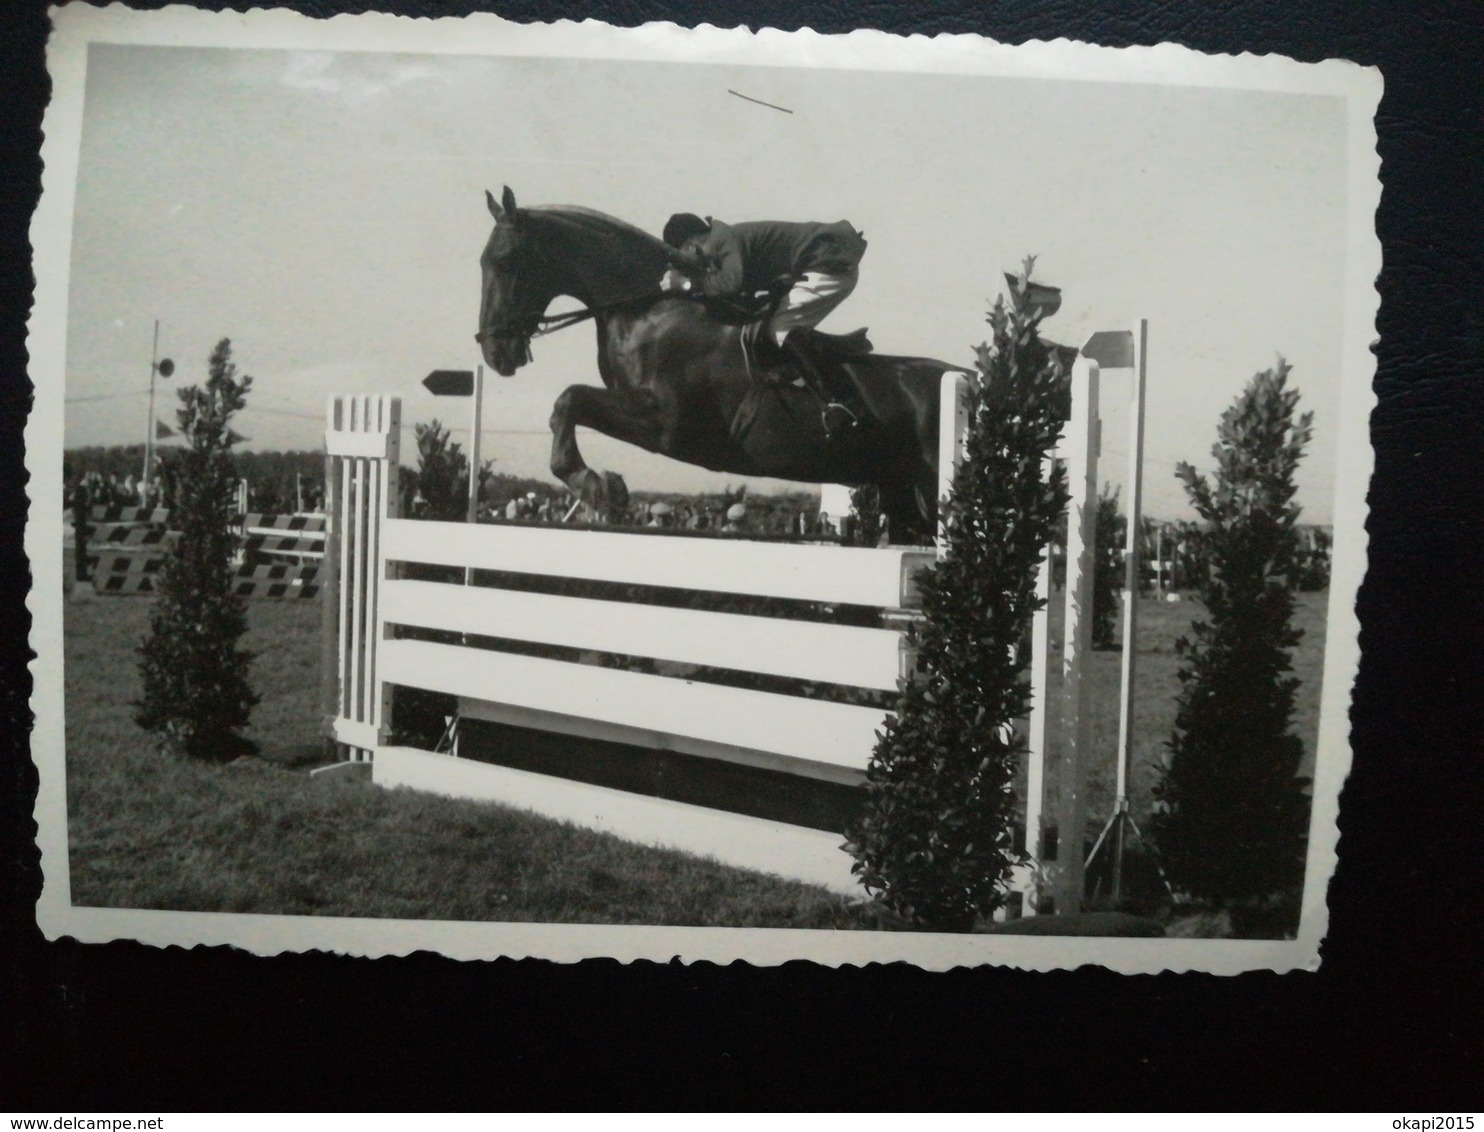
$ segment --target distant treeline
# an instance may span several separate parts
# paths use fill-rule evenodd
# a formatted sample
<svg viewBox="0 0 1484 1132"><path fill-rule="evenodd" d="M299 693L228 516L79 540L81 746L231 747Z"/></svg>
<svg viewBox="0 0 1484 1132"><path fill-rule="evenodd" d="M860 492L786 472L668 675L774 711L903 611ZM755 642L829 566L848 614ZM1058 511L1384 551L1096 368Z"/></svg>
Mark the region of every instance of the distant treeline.
<svg viewBox="0 0 1484 1132"><path fill-rule="evenodd" d="M291 513L297 506L296 486L304 493L306 509L317 509L325 470L325 458L323 452L294 450L285 452L235 452L233 456L239 476L248 482L251 508L266 513ZM90 473L96 474L119 496L131 494L143 472L145 449L142 444L122 446L71 448L64 452L64 482L69 486ZM177 450L168 445L156 448L156 460L162 463L170 461Z"/></svg>

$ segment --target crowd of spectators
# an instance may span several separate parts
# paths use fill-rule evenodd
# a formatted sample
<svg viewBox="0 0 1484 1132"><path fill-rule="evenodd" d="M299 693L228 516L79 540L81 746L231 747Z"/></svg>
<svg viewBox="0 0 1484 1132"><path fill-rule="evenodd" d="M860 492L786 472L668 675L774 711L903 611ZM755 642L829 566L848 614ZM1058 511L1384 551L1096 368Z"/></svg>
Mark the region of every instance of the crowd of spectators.
<svg viewBox="0 0 1484 1132"><path fill-rule="evenodd" d="M634 499L610 525L621 528L698 532L745 533L775 537L794 536L803 539L839 541L842 525L826 514L790 498L762 497L749 500L725 495L720 498L705 496L646 500ZM581 511L567 494L531 491L513 496L502 504L481 506L480 521L534 522L552 524L584 522Z"/></svg>
<svg viewBox="0 0 1484 1132"><path fill-rule="evenodd" d="M137 478L131 473L124 476L109 475L93 471L71 479L68 490L69 505L76 507L83 499L85 507L163 507L163 499L160 482L156 479L146 483L142 477Z"/></svg>

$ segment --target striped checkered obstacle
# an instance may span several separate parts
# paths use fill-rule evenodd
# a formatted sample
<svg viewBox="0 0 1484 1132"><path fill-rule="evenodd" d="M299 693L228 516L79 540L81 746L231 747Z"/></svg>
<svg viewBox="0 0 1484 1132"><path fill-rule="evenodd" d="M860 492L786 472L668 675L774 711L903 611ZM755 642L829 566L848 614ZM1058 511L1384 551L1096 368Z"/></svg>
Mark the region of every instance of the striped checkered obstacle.
<svg viewBox="0 0 1484 1132"><path fill-rule="evenodd" d="M244 566L237 571L233 592L242 597L276 599L312 599L318 597L322 584L320 578L321 568L317 565L300 565L276 564L264 566Z"/></svg>
<svg viewBox="0 0 1484 1132"><path fill-rule="evenodd" d="M325 531L325 516L321 514L282 514L248 513L240 517L240 525L249 533L267 533L275 531L317 533Z"/></svg>
<svg viewBox="0 0 1484 1132"><path fill-rule="evenodd" d="M170 510L165 508L121 507L99 507L90 508L88 525L88 538L90 542L107 541L114 532L138 529L169 530ZM302 535L323 541L326 517L322 514L291 514L247 513L233 516L232 524L246 535L269 536ZM71 526L70 514L66 521Z"/></svg>
<svg viewBox="0 0 1484 1132"><path fill-rule="evenodd" d="M128 595L151 594L157 591L159 572L157 567L152 570L132 570L115 573L93 572L93 582L95 593L111 595ZM153 559L153 563L161 563L163 559Z"/></svg>
<svg viewBox="0 0 1484 1132"><path fill-rule="evenodd" d="M88 554L87 559L88 568L91 575L156 574L162 570L165 559L164 554L121 553L110 553L106 554Z"/></svg>
<svg viewBox="0 0 1484 1132"><path fill-rule="evenodd" d="M312 599L318 596L322 585L319 565L276 564L242 566L235 571L232 592L242 597L273 599ZM95 591L101 594L116 595L152 594L158 591L158 582L165 560L164 556L114 555L90 558Z"/></svg>
<svg viewBox="0 0 1484 1132"><path fill-rule="evenodd" d="M319 572L324 550L326 518L321 514L285 514L247 513L234 516L233 524L239 532L238 548L247 561L235 573L234 592L244 597L278 599L317 598L321 587ZM179 540L180 532L168 529L170 510L163 508L98 506L90 509L87 536L89 551L87 561L96 592L111 595L150 594L157 591L157 579L165 560L164 556Z"/></svg>
<svg viewBox="0 0 1484 1132"><path fill-rule="evenodd" d="M275 556L298 559L322 559L325 545L325 516L321 514L279 514L249 513L242 516L239 525L242 532L241 549L250 556Z"/></svg>
<svg viewBox="0 0 1484 1132"><path fill-rule="evenodd" d="M113 595L155 593L157 577L167 554L180 538L179 532L168 529L170 510L161 507L95 506L89 509L86 537L88 549L87 563L96 593Z"/></svg>
<svg viewBox="0 0 1484 1132"><path fill-rule="evenodd" d="M89 516L90 521L104 523L159 526L167 526L170 513L167 508L159 508L119 506L95 506L90 509Z"/></svg>
<svg viewBox="0 0 1484 1132"><path fill-rule="evenodd" d="M321 532L313 537L298 537L287 535L248 533L241 540L240 547L244 552L275 555L290 555L298 557L322 557L324 550L324 536Z"/></svg>
<svg viewBox="0 0 1484 1132"><path fill-rule="evenodd" d="M105 547L110 550L135 548L144 549L152 548L169 549L179 538L179 532L157 527L129 524L102 524L91 528L88 537L89 546Z"/></svg>

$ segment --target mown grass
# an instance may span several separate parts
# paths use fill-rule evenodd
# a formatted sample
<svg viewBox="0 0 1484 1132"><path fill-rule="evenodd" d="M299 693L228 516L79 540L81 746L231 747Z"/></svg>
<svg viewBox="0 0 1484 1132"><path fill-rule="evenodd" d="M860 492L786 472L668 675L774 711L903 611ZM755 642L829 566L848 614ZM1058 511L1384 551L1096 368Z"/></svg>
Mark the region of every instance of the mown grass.
<svg viewBox="0 0 1484 1132"><path fill-rule="evenodd" d="M324 758L319 729L319 610L313 603L251 604L249 646L257 653L252 682L262 698L249 732L261 755L224 766L196 765L166 756L132 722L130 704L138 688L134 649L147 632L149 598L104 598L66 606L67 776L73 902L83 906L434 919L880 929L896 925L873 908L817 888L607 836L494 805L450 800L307 773ZM1132 812L1142 825L1174 715L1178 663L1173 644L1201 611L1199 605L1141 602ZM1089 667L1095 706L1093 756L1088 763L1087 837L1095 836L1113 803L1120 653L1094 652ZM1304 774L1312 770L1323 654L1325 595L1300 595L1298 622L1306 636L1294 659L1301 682L1295 724L1308 749ZM1052 617L1054 648L1060 631L1059 594ZM1056 800L1054 768L1048 783L1048 805Z"/></svg>
<svg viewBox="0 0 1484 1132"><path fill-rule="evenodd" d="M318 609L308 604L254 603L248 645L258 653L252 680L262 699L248 735L260 744L260 757L218 766L192 764L160 753L132 721L129 707L138 687L133 649L147 631L149 599L107 598L66 607L67 775L72 894L75 905L205 911L432 919L837 928L889 926L876 911L818 888L732 868L677 852L650 848L498 806L381 789L363 781L309 776L307 767L320 760L318 736Z"/></svg>

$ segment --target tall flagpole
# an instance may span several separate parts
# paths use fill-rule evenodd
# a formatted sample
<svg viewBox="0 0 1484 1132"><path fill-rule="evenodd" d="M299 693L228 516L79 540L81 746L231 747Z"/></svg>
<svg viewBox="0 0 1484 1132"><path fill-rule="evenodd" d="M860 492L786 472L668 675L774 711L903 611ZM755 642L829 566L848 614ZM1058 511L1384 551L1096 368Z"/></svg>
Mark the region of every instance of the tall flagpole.
<svg viewBox="0 0 1484 1132"><path fill-rule="evenodd" d="M143 478L147 489L152 475L155 429L155 387L158 364L159 319L155 319L151 352L149 397L146 436L146 451Z"/></svg>
<svg viewBox="0 0 1484 1132"><path fill-rule="evenodd" d="M1146 319L1140 319L1136 373L1130 409L1129 493L1127 517L1123 603L1122 662L1120 686L1120 711L1112 879L1112 897L1116 901L1120 898L1126 834L1124 826L1133 820L1129 810L1129 792L1133 758L1134 702L1138 611L1140 591L1140 543L1143 501L1142 479L1145 432L1148 324Z"/></svg>
<svg viewBox="0 0 1484 1132"><path fill-rule="evenodd" d="M1142 840L1142 834L1131 813L1129 796L1134 754L1133 720L1140 571L1140 540L1143 505L1142 483L1147 367L1148 322L1140 319L1136 354L1131 348L1122 362L1135 368L1130 407L1127 519L1124 560L1122 655L1116 781L1114 807L1084 864L1090 866L1107 843L1111 858L1111 897L1120 900L1127 832ZM1131 347L1133 335L1126 334Z"/></svg>

